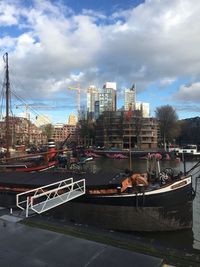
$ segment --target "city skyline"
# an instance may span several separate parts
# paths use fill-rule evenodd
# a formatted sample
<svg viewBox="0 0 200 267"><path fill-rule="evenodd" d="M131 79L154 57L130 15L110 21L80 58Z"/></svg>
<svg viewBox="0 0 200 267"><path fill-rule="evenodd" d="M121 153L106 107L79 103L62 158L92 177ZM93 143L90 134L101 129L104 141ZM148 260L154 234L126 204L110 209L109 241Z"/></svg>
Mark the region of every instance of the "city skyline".
<svg viewBox="0 0 200 267"><path fill-rule="evenodd" d="M106 81L113 81L117 83L117 108L123 106L124 101L123 97L125 88L130 88L134 82L137 86L137 101L150 103L150 115L154 116L155 107L168 104L175 108L180 119L200 116L200 57L198 49L200 42L200 29L199 20L200 2L196 0L168 0L160 1L156 0L136 1L131 0L119 1L92 0L80 1L76 0L57 1L37 0L27 1L1 0L0 5L1 10L0 19L0 48L2 56L5 52L9 52L9 61L11 88L31 105L40 106L45 106L38 111L50 117L54 123L59 122L67 122L69 114L77 111L77 92L67 90L68 87L80 85L81 89L87 89L89 85L93 84L100 89ZM3 81L4 61L0 60L0 80ZM82 92L81 99L86 106L86 94Z"/></svg>

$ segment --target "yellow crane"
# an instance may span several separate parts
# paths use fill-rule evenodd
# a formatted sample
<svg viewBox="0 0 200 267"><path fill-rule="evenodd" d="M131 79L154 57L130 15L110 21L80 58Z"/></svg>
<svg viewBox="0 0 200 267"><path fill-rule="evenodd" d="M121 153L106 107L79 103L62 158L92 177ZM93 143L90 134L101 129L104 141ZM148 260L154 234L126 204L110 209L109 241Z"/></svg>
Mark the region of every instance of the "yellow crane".
<svg viewBox="0 0 200 267"><path fill-rule="evenodd" d="M81 92L87 93L88 91L88 89L84 89L80 88L80 87L79 83L77 87L69 87L66 89L71 90L76 90L77 92L77 106L78 116L78 120L80 120L80 102L81 98L80 100L81 96Z"/></svg>
<svg viewBox="0 0 200 267"><path fill-rule="evenodd" d="M81 88L80 90L80 85L76 86L78 87L69 87L66 89L71 90L76 90L77 92L77 102L78 108L77 106L78 110L78 120L80 120L80 94Z"/></svg>

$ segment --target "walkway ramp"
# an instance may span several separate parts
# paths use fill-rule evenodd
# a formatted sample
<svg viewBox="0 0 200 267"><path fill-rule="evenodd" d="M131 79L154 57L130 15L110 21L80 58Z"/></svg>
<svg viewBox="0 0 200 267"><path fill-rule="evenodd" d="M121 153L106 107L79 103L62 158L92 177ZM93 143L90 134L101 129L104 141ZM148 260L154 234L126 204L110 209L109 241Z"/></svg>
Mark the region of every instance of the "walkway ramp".
<svg viewBox="0 0 200 267"><path fill-rule="evenodd" d="M39 214L56 207L67 202L84 194L85 194L85 178L74 182L72 177L64 180L34 189L16 195L16 205L21 209L26 211L26 218L29 214L29 211L33 211Z"/></svg>

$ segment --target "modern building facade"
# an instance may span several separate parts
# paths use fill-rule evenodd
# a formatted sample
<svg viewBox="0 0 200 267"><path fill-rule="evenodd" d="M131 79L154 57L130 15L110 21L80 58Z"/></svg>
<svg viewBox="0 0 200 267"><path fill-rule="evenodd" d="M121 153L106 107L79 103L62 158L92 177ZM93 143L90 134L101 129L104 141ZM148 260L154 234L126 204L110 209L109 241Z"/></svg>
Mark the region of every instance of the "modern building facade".
<svg viewBox="0 0 200 267"><path fill-rule="evenodd" d="M99 92L97 88L93 85L92 85L88 87L87 92L87 112L88 116L92 119L94 119L95 115L95 102L99 100Z"/></svg>
<svg viewBox="0 0 200 267"><path fill-rule="evenodd" d="M124 94L124 110L127 111L128 111L130 106L132 107L132 111L133 110L135 109L136 99L136 87L134 83L133 86L129 89L125 89Z"/></svg>
<svg viewBox="0 0 200 267"><path fill-rule="evenodd" d="M148 118L150 115L150 110L149 103L141 102L136 102L135 105L135 110L137 110L141 111L142 115L144 118Z"/></svg>
<svg viewBox="0 0 200 267"><path fill-rule="evenodd" d="M116 87L116 83L114 82L106 82L103 87L99 93L99 114L101 114L106 111L116 111L117 104L116 101L117 101L116 94L117 89Z"/></svg>

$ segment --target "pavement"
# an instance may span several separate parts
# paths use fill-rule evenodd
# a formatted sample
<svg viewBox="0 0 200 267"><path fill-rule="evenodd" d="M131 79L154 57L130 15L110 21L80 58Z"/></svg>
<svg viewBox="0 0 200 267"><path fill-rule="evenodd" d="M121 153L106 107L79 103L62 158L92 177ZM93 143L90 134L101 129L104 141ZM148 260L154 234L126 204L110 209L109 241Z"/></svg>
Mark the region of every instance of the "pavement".
<svg viewBox="0 0 200 267"><path fill-rule="evenodd" d="M39 267L43 266L54 267L103 267L119 267L123 266L130 267L135 266L142 267L146 266L150 267L157 266L163 266L163 259L142 254L100 243L76 237L43 229L32 227L19 223L23 218L14 214L9 214L9 211L0 207L0 266L8 267Z"/></svg>

